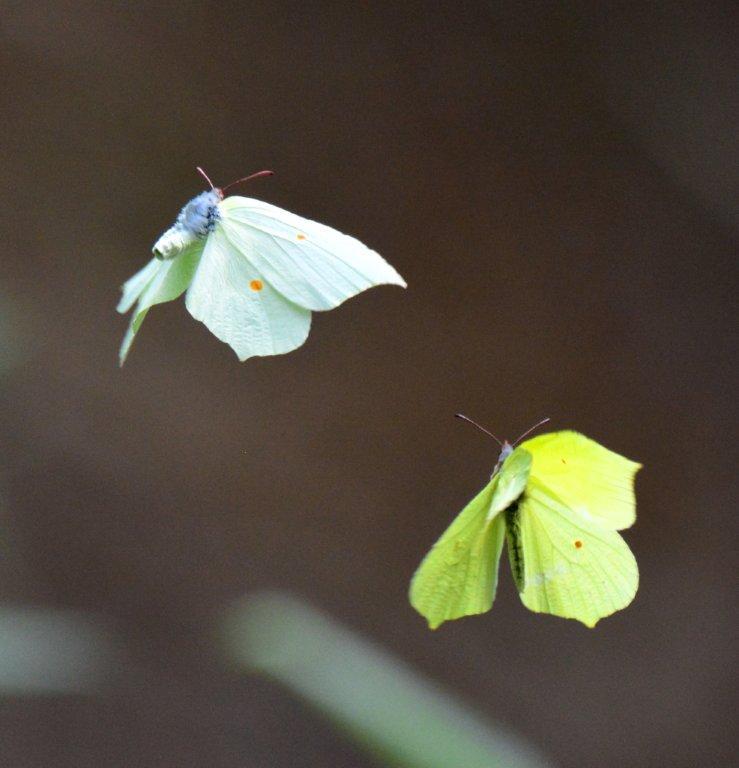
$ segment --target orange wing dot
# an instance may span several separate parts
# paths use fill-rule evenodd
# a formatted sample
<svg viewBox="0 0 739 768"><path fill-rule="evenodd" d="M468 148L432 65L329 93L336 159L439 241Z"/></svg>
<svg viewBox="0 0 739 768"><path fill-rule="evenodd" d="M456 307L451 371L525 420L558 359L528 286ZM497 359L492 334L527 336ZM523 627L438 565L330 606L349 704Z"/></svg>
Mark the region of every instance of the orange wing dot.
<svg viewBox="0 0 739 768"><path fill-rule="evenodd" d="M580 548L583 546L583 542L581 540L577 540L574 542L574 546L579 549Z"/></svg>
<svg viewBox="0 0 739 768"><path fill-rule="evenodd" d="M249 284L250 288L254 291L260 291L263 289L264 285L262 281L257 279L253 279Z"/></svg>
<svg viewBox="0 0 739 768"><path fill-rule="evenodd" d="M300 240L304 240L306 239L306 235L301 233L297 235L297 239Z"/></svg>
<svg viewBox="0 0 739 768"><path fill-rule="evenodd" d="M563 458L561 458L561 462L566 465L567 463L565 459Z"/></svg>

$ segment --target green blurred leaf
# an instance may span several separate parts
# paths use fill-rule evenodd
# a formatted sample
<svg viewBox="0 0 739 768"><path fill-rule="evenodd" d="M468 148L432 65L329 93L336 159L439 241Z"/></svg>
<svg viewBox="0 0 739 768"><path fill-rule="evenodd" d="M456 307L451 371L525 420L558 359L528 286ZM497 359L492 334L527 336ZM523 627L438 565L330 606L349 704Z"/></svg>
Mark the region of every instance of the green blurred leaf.
<svg viewBox="0 0 739 768"><path fill-rule="evenodd" d="M45 609L0 607L0 695L22 695L91 693L95 691L113 666L113 643L104 631L85 616L71 612Z"/></svg>
<svg viewBox="0 0 739 768"><path fill-rule="evenodd" d="M429 683L398 660L307 605L287 595L265 594L250 598L234 607L227 618L224 630L229 657L241 667L266 674L286 686L321 711L387 764L401 768L545 768L552 765L523 740L501 726L491 724L436 686Z"/></svg>

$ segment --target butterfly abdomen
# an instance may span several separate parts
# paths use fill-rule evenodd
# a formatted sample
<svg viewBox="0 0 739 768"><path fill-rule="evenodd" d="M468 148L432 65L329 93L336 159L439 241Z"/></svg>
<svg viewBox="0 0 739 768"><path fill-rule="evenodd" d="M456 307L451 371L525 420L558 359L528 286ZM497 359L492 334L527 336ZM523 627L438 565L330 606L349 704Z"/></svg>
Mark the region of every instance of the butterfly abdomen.
<svg viewBox="0 0 739 768"><path fill-rule="evenodd" d="M506 538L508 546L509 558L513 577L519 592L523 591L525 585L524 562L524 557L523 548L520 535L520 515L518 502L515 502L505 510Z"/></svg>
<svg viewBox="0 0 739 768"><path fill-rule="evenodd" d="M214 228L220 216L218 208L221 196L217 189L202 193L190 200L182 209L177 218L175 224L171 227L158 239L153 248L154 255L160 259L171 259L177 256L189 245L196 240L206 237Z"/></svg>

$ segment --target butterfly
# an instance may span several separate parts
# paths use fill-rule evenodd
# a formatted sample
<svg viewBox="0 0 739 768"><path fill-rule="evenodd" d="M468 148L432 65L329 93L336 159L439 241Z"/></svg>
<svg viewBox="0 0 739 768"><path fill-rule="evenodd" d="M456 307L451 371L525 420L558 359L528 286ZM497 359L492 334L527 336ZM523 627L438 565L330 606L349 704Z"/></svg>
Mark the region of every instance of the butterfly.
<svg viewBox="0 0 739 768"><path fill-rule="evenodd" d="M242 362L250 357L287 353L302 345L308 336L313 311L331 310L349 298L373 286L383 284L407 285L401 276L381 256L354 238L256 199L225 195L227 189L245 181L273 174L269 171L260 171L221 188L215 187L202 169L197 169L212 188L191 199L182 209L173 226L158 239L153 248L155 258L124 284L117 310L124 314L136 305L118 357L122 366L150 307L176 299L186 290L186 308L195 319L202 321L217 338L230 345Z"/></svg>
<svg viewBox="0 0 739 768"><path fill-rule="evenodd" d="M547 418L512 443L498 441L502 449L489 483L468 503L422 561L410 584L410 602L434 630L446 621L491 610L495 595L501 551L506 541L513 578L523 604L530 610L578 620L591 628L601 619L627 606L635 596L639 580L636 560L618 531L630 527L635 521L634 477L641 465L609 450L578 432L568 430L543 434L514 446ZM463 415L457 414L490 435L495 436Z"/></svg>

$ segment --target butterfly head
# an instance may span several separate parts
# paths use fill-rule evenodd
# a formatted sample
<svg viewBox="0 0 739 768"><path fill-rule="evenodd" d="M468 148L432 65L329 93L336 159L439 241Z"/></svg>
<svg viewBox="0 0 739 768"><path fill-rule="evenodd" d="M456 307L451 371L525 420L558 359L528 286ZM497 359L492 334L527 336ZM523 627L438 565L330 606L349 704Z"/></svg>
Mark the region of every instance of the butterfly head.
<svg viewBox="0 0 739 768"><path fill-rule="evenodd" d="M493 471L493 475L497 474L500 470L506 460L512 453L514 449L514 446L506 440L501 444L501 450L499 455L495 466Z"/></svg>
<svg viewBox="0 0 739 768"><path fill-rule="evenodd" d="M478 429L494 439L497 442L501 449L493 474L498 472L506 460L512 453L517 444L532 431L550 420L548 416L528 429L512 443L506 440L502 441L489 431L465 415L459 413L454 416L470 423Z"/></svg>

